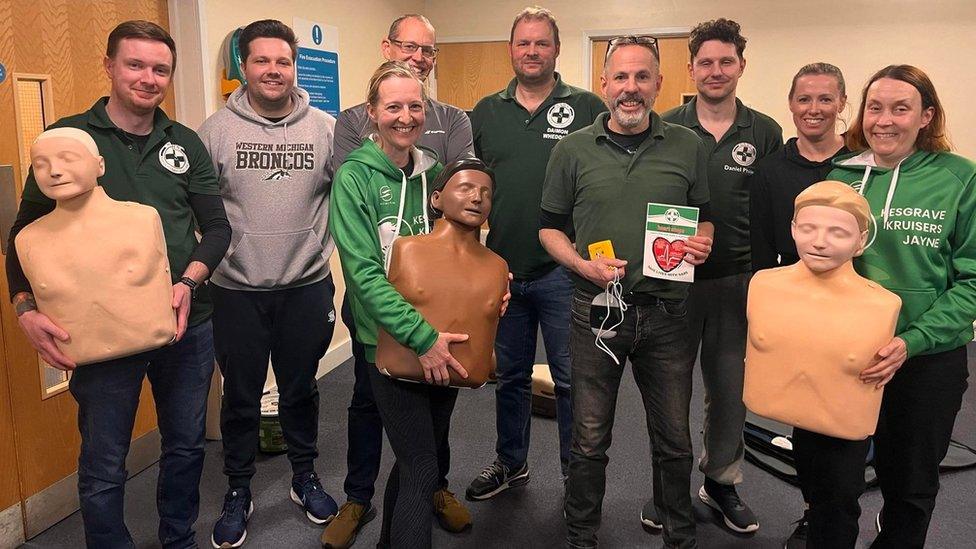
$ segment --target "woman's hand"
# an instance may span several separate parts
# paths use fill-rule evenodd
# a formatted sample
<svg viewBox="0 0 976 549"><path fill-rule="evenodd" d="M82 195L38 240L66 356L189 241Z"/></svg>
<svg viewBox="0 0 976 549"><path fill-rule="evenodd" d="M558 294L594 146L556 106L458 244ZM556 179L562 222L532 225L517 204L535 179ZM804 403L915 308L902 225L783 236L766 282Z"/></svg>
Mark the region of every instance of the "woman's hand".
<svg viewBox="0 0 976 549"><path fill-rule="evenodd" d="M450 343L458 343L468 340L468 334L438 333L436 343L423 355L418 358L423 368L426 382L437 385L446 386L450 383L450 377L448 366L452 368L463 378L467 378L468 374L458 361L451 355L449 348Z"/></svg>
<svg viewBox="0 0 976 549"><path fill-rule="evenodd" d="M863 383L877 383L876 388L881 388L888 383L907 358L907 346L904 340L899 337L894 337L889 343L876 352L876 362L861 372L860 377Z"/></svg>

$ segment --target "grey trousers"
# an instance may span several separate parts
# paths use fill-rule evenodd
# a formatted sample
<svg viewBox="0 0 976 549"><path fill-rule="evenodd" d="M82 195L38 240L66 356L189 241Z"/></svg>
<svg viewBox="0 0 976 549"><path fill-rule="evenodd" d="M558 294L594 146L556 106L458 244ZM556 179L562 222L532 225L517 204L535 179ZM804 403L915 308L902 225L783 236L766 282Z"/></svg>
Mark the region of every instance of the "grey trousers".
<svg viewBox="0 0 976 549"><path fill-rule="evenodd" d="M720 484L731 485L742 481L741 468L744 456L743 430L746 412L743 402L744 360L747 334L746 301L751 273L741 273L720 278L696 280L691 286L688 301L688 316L693 349L697 350L700 342L700 360L705 391L704 404L704 450L699 463L699 469L707 477Z"/></svg>

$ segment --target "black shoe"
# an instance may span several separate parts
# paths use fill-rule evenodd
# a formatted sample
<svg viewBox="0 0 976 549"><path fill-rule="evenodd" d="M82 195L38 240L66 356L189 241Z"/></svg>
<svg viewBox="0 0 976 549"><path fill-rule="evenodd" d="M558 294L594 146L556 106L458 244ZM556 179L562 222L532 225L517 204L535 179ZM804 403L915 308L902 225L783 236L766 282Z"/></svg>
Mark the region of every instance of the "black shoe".
<svg viewBox="0 0 976 549"><path fill-rule="evenodd" d="M722 514L726 526L733 531L740 533L750 533L758 530L759 524L754 514L738 495L734 485L725 485L717 483L706 477L705 482L699 491L699 496L702 502L711 507Z"/></svg>
<svg viewBox="0 0 976 549"><path fill-rule="evenodd" d="M656 530L663 530L663 525L657 514L654 504L654 500L652 499L645 503L640 514L641 523L647 527Z"/></svg>
<svg viewBox="0 0 976 549"><path fill-rule="evenodd" d="M214 548L221 549L237 548L243 544L247 535L246 524L254 508L250 493L248 488L236 488L228 491L225 497L222 511L213 528L211 543Z"/></svg>
<svg viewBox="0 0 976 549"><path fill-rule="evenodd" d="M290 499L303 508L308 519L316 524L325 524L332 520L338 512L338 506L333 498L324 490L315 472L307 472L293 477Z"/></svg>
<svg viewBox="0 0 976 549"><path fill-rule="evenodd" d="M783 545L784 549L806 549L807 545L807 538L809 526L809 517L810 511L806 508L801 518L794 522L796 526L792 533Z"/></svg>
<svg viewBox="0 0 976 549"><path fill-rule="evenodd" d="M529 472L527 463L515 470L511 470L500 462L496 461L484 469L477 478L472 481L465 494L466 499L474 501L488 499L507 489L525 485L529 482Z"/></svg>

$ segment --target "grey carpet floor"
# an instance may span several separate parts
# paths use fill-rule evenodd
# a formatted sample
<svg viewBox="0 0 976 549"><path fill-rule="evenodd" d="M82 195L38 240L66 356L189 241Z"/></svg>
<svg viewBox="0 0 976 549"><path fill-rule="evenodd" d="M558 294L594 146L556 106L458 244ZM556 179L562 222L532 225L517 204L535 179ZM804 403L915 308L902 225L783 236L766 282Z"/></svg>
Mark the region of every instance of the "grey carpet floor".
<svg viewBox="0 0 976 549"><path fill-rule="evenodd" d="M434 546L440 548L533 548L560 547L566 533L560 507L562 498L555 421L534 417L530 455L531 483L487 501L469 504L475 522L472 531L454 536L434 526ZM645 531L639 521L639 510L650 494L649 449L643 410L631 375L623 377L609 464L600 541L605 548L660 547L661 536ZM711 548L780 548L803 508L799 490L746 463L740 494L758 515L762 528L752 536L734 535L725 529L716 515L694 497L700 547ZM290 472L286 456L261 456L252 486L255 504L245 548L316 547L321 528L310 523L288 497ZM494 456L494 394L492 387L462 392L453 418L451 488L462 495L466 486ZM342 504L346 448L346 411L353 384L352 365L349 361L320 380L321 408L317 469L327 490ZM942 488L931 526L927 547L950 549L976 547L976 469L942 476ZM138 548L157 546L154 490L157 467L153 466L132 478L127 485L126 521ZM221 469L221 445L209 442L201 490L201 511L196 527L199 546L209 547L211 529L220 509L226 485ZM75 548L84 545L81 517L77 512L23 546L33 548ZM956 422L955 438L976 447L976 395L971 387ZM867 547L874 536L873 519L882 504L879 491L869 491L862 498L860 547ZM691 419L693 433L700 432L702 421L702 384L697 374ZM380 530L378 519L364 529L355 547L375 547ZM379 506L393 454L386 446L374 503ZM976 350L970 345L970 384L976 384ZM696 493L703 476L695 470L691 487ZM695 452L701 454L701 435L695 435Z"/></svg>

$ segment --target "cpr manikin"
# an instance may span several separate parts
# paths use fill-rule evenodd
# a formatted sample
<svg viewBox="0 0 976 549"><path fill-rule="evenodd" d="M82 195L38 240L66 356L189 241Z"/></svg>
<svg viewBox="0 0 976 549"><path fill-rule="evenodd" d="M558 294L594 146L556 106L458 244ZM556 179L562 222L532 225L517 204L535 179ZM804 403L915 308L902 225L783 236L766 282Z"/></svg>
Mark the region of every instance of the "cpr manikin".
<svg viewBox="0 0 976 549"><path fill-rule="evenodd" d="M97 178L105 173L104 162L93 139L84 131L73 128L59 128L43 132L31 147L31 161L40 191L57 202L54 210L25 227L15 238L18 256L33 290L38 309L69 334L69 340L57 343L63 353L79 365L123 357L162 346L172 341L176 333L176 318L172 305L172 282L161 221L155 209L141 204L112 200L97 183Z"/></svg>
<svg viewBox="0 0 976 549"><path fill-rule="evenodd" d="M467 372L468 376L465 380L450 368L451 387L477 387L485 384L494 368L493 346L503 297L507 290L507 263L479 242L480 229L490 212L493 181L480 162L463 160L450 164L436 179L430 201L432 207L444 215L435 222L430 234L399 238L393 244L388 279L400 294L439 332L468 334L468 341L450 344L450 352ZM378 331L376 364L381 371L396 378L424 381L424 373L416 353L396 341L380 327Z"/></svg>
<svg viewBox="0 0 976 549"><path fill-rule="evenodd" d="M750 283L747 306L748 328L745 375L744 403L754 413L817 433L850 440L861 440L875 432L883 391L859 379L859 374L876 360L875 353L892 339L901 303L899 297L855 272L851 260L862 253L868 239L870 211L866 200L850 187L837 181L824 181L807 188L796 197L792 233L801 260L793 265L757 272Z"/></svg>

